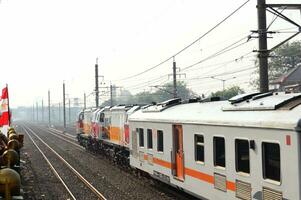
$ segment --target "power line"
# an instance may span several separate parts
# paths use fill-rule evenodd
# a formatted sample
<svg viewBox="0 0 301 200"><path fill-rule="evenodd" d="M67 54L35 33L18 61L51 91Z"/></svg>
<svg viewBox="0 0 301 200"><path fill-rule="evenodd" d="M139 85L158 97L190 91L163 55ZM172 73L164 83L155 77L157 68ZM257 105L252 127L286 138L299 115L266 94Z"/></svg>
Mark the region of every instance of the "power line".
<svg viewBox="0 0 301 200"><path fill-rule="evenodd" d="M211 59L228 52L241 46L249 42L250 40L247 41L243 43L237 45L233 47L232 46L240 42L244 39L246 39L246 37L245 37L230 45L215 53L197 62L193 64L183 68L182 71L189 69L199 64ZM230 48L231 47L233 48Z"/></svg>
<svg viewBox="0 0 301 200"><path fill-rule="evenodd" d="M220 65L229 64L233 62L236 62L244 58L252 57L254 55L248 55L254 52L252 51L247 53L237 57L237 58L223 62L206 66L207 67L212 67L217 66L217 68L213 68L213 69L205 73L206 74L207 74L216 70L222 66ZM150 81L153 84L159 81L156 81L158 80L160 81L163 77L167 76L167 74L164 75L157 78L152 79L141 83L137 83L137 84L126 87L126 89L137 89L142 88L148 85L149 85ZM169 80L167 80L162 83L165 83ZM193 71L191 70L186 70L189 71ZM203 74L204 76L204 73Z"/></svg>
<svg viewBox="0 0 301 200"><path fill-rule="evenodd" d="M131 76L129 76L118 80L124 80L133 78L143 74L152 70L160 66L176 56L177 56L186 50L200 40L206 36L218 27L232 16L248 3L251 0L248 0L245 2L237 8L227 16L214 26L210 29L195 40L193 42L186 46L182 49L176 53L164 60L158 64L143 71L138 73Z"/></svg>
<svg viewBox="0 0 301 200"><path fill-rule="evenodd" d="M247 71L251 69L254 69L258 67L256 66L250 67L247 66L252 66L250 65L246 66L247 67L249 68L240 69L235 71L227 72L222 73L218 74L206 75L208 76L195 77L187 80L197 80L211 78L213 76L219 76L232 75L236 73Z"/></svg>

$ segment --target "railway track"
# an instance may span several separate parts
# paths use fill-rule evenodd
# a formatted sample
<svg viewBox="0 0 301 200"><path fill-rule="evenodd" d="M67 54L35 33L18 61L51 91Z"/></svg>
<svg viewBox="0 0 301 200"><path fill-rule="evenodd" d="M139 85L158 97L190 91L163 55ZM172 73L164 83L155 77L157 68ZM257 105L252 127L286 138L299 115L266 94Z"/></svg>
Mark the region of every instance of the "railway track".
<svg viewBox="0 0 301 200"><path fill-rule="evenodd" d="M57 177L64 187L72 199L83 199L83 197L75 194L71 190L69 186L67 185L72 185L73 189L73 190L77 190L77 194L81 194L83 193L79 191L89 189L89 194L90 194L87 199L96 199L106 200L106 199L102 193L100 192L87 180L69 163L58 153L52 148L42 139L31 129L27 126L23 124L23 129L28 136L28 137L41 154L53 172L56 177ZM70 172L78 178L75 179L74 177L70 179L70 176L68 179L70 180L64 180L58 171L63 171L61 167L59 170L54 167L54 163L50 161L50 160L46 155L46 153L49 157L49 152L50 152L58 158L65 167L62 168L67 168L68 168ZM42 145L39 146L36 141L39 141L40 144L42 144L50 150L48 151L42 150L41 147ZM60 173L66 175L66 171L64 173ZM81 184L77 184L80 180ZM82 186L82 184L85 186L85 189ZM94 194L94 198L93 197L91 194ZM69 184L65 182L69 181ZM74 186L80 186L76 188Z"/></svg>
<svg viewBox="0 0 301 200"><path fill-rule="evenodd" d="M158 181L152 179L144 178L140 177L139 181L147 187L152 187L152 190L154 190L154 192L158 192L158 191L166 194L174 199L191 200L195 200L196 198L184 192L178 190L172 187ZM58 138L62 139L67 142L77 147L78 147L86 152L90 153L90 155L100 159L106 158L107 161L111 162L111 160L107 159L107 157L102 156L98 154L95 154L86 150L85 148L79 145L78 145L76 137L71 135L72 134L67 134L62 131L60 131L56 129L51 128L47 129L43 129L39 126L34 127L40 129L38 130L43 130ZM138 177L132 176L131 179L136 181ZM125 170L123 170L127 173L129 172ZM77 142L75 144L74 140L75 141Z"/></svg>
<svg viewBox="0 0 301 200"><path fill-rule="evenodd" d="M101 162L97 164L91 164L91 166L97 165L100 169L98 170L94 168L93 169L86 166L89 161L85 161L83 165L80 160L76 164L80 170L86 169L82 172L85 174L88 170L92 177L98 178L99 174L99 170L106 172L105 175L100 175L102 176L101 180L94 180L94 185L105 185L112 191L113 189L115 197L111 197L111 193L107 194L107 191L104 191L108 199L145 199L141 197L143 197L147 192L149 196L147 199L177 199L190 200L195 198L185 193L167 185L163 184L159 184L154 180L135 176L127 170L116 166L108 159L104 156L86 151L86 149L78 144L76 139L68 134L62 132L51 128L48 128L30 124L33 130L38 133L42 136L55 143L60 143L57 145L61 146L65 145L71 148L71 146L78 151L80 151L82 155L81 159L87 160L91 159L95 162ZM114 177L107 171L118 171L118 176L124 177L121 179L127 179L126 183L122 183L125 182L119 178ZM135 182L136 187L134 191L132 184ZM47 134L50 136L45 137L45 134ZM148 191L145 193L144 190Z"/></svg>

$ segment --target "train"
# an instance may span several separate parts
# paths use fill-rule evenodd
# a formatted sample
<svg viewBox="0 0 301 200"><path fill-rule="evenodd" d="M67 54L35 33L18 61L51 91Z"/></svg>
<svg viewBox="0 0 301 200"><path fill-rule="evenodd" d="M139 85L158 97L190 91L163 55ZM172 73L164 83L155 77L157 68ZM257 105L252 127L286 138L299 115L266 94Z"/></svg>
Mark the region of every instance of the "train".
<svg viewBox="0 0 301 200"><path fill-rule="evenodd" d="M301 200L301 93L286 93L276 92L260 93L259 92L238 95L226 101L219 98L196 99L182 100L178 98L168 100L163 102L146 105L117 106L94 109L86 109L78 114L78 139L80 144L91 150L101 152L111 157L117 164L126 166L149 175L151 177L188 193L198 198L215 200L236 199L276 200L280 199Z"/></svg>

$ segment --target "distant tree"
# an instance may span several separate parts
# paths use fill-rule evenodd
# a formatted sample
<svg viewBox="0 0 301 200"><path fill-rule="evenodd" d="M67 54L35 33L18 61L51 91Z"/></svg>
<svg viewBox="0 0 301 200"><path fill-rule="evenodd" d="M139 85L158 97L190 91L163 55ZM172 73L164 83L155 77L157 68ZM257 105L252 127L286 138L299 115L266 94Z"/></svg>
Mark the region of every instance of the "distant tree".
<svg viewBox="0 0 301 200"><path fill-rule="evenodd" d="M244 92L245 91L238 86L233 86L233 87L226 89L223 91L219 91L212 93L211 94L212 97L220 97L224 99L230 99L230 98L239 94L243 94Z"/></svg>
<svg viewBox="0 0 301 200"><path fill-rule="evenodd" d="M153 93L155 97L157 102L161 102L166 100L174 98L173 89L173 84L171 83L166 83L168 84L164 84L162 87L158 87L158 89L157 91ZM188 89L186 84L182 81L178 81L177 84L177 96L182 99L186 99L191 98L197 96L192 90Z"/></svg>
<svg viewBox="0 0 301 200"><path fill-rule="evenodd" d="M290 70L300 65L301 65L301 41L295 41L291 43L286 43L274 50L274 51L270 53L269 64L268 72L269 74L269 82L272 82L278 78L282 75L286 73ZM259 88L259 69L255 71L256 78L251 81L251 85L252 85L257 88ZM258 62L256 59L255 63L258 67Z"/></svg>
<svg viewBox="0 0 301 200"><path fill-rule="evenodd" d="M149 104L156 101L156 98L154 94L150 92L146 91L138 93L134 96L133 101L133 103L138 104Z"/></svg>
<svg viewBox="0 0 301 200"><path fill-rule="evenodd" d="M276 79L290 70L296 67L301 64L301 41L296 41L291 43L287 43L281 46L274 51L270 54L269 69L269 79L272 81Z"/></svg>
<svg viewBox="0 0 301 200"><path fill-rule="evenodd" d="M120 94L116 99L116 104L131 104L132 101L133 103L134 96L129 92L131 91L125 90L121 90Z"/></svg>
<svg viewBox="0 0 301 200"><path fill-rule="evenodd" d="M172 83L168 83L161 86L156 87L157 89L156 91L152 92L146 91L138 93L134 95L133 95L127 90L123 90L119 96L113 101L113 105L120 104L149 104L155 102L161 102L173 98L173 85ZM186 99L191 98L197 96L194 92L187 88L186 84L183 82L179 81L178 83L177 81L177 89L178 97L182 99ZM108 101L103 102L101 106L106 106L110 105L110 100L106 100Z"/></svg>

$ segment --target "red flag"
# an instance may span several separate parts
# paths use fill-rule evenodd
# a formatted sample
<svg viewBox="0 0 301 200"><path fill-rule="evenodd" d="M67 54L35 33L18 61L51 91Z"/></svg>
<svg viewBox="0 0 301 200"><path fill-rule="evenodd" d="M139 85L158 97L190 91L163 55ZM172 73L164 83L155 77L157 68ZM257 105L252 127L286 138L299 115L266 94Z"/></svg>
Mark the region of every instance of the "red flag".
<svg viewBox="0 0 301 200"><path fill-rule="evenodd" d="M9 125L9 112L3 112L1 116L0 117L0 127L4 125Z"/></svg>
<svg viewBox="0 0 301 200"><path fill-rule="evenodd" d="M10 125L9 106L8 92L8 88L7 86L2 90L2 94L0 100L1 102L0 107L1 105L0 110L0 127L6 125Z"/></svg>
<svg viewBox="0 0 301 200"><path fill-rule="evenodd" d="M6 87L2 89L2 94L0 100L7 99L8 99L8 88Z"/></svg>

